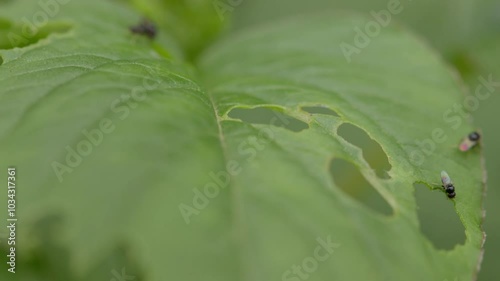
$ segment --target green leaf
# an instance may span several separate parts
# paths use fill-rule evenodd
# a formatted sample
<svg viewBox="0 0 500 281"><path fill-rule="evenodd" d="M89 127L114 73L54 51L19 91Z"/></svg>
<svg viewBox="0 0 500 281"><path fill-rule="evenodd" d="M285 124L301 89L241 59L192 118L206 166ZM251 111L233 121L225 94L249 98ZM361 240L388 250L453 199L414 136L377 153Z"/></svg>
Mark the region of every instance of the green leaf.
<svg viewBox="0 0 500 281"><path fill-rule="evenodd" d="M96 1L70 1L52 21L68 22L73 28L68 32L50 35L26 47L0 51L3 61L0 70L0 156L5 170L8 164L17 167L18 217L18 250L25 254L39 251L47 240L68 250L69 269L60 280L108 280L123 267L140 280L303 280L351 280L472 280L477 271L483 241L481 200L483 193L479 149L463 154L456 149L457 142L474 128L452 111L451 115L462 122L456 128L442 115L463 100L460 83L434 52L401 28L387 28L348 63L340 47L342 42L353 42L355 26L363 26L368 20L354 15L325 14L262 26L229 36L204 52L194 71L185 61L168 31L161 30L156 40L129 33L128 27L138 23L141 16L121 4ZM454 207L466 231L466 241L449 252L438 250L420 233L413 183L420 182L440 191L440 170L446 170L455 182L457 197L450 201L442 191L433 193L442 197L442 209ZM392 215L379 214L342 191L328 171L332 159L343 159L353 164L392 208ZM391 165L388 178L380 178L364 157L363 151L338 135L337 128L346 122L358 126L381 146ZM231 111L261 107L272 110L282 126L267 125L257 120L235 118ZM17 3L0 14L6 21L16 22L28 9ZM37 223L48 217L57 217L58 227L45 239ZM302 107L323 107L336 112L338 116L308 112ZM442 142L430 141L438 128L447 138ZM428 153L415 142L428 140L434 148ZM7 212L0 212L0 220L5 221ZM6 173L2 172L1 181L7 182Z"/></svg>

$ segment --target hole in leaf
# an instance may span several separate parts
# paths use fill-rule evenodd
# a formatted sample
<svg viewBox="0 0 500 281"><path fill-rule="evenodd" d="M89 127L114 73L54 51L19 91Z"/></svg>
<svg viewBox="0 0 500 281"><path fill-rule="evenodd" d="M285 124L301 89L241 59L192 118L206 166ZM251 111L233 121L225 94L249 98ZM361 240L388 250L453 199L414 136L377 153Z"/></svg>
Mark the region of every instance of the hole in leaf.
<svg viewBox="0 0 500 281"><path fill-rule="evenodd" d="M379 178L387 179L391 177L387 173L392 167L389 162L386 154L381 147L380 144L368 136L366 132L360 128L354 125L347 123L343 123L338 129L337 133L343 138L347 141L356 146L360 148L363 152L363 156L366 161L375 172Z"/></svg>
<svg viewBox="0 0 500 281"><path fill-rule="evenodd" d="M364 177L355 165L343 159L333 158L330 164L330 173L336 186L342 190L352 198L370 208L384 215L392 215L392 208L387 202Z"/></svg>
<svg viewBox="0 0 500 281"><path fill-rule="evenodd" d="M307 123L287 115L271 109L263 107L251 109L235 108L229 112L228 116L232 118L239 119L247 123L272 125L285 128L295 132L299 132L303 130L308 128Z"/></svg>
<svg viewBox="0 0 500 281"><path fill-rule="evenodd" d="M453 204L450 199L448 199L444 192L434 191L432 192L428 187L423 184L414 184L416 200L418 209L418 216L422 233L428 238L437 249L450 250L454 248L458 244L464 244L465 240L465 229L454 209Z"/></svg>
<svg viewBox="0 0 500 281"><path fill-rule="evenodd" d="M340 117L336 112L328 108L324 107L316 106L318 107L302 107L302 110L312 114L319 114L330 115L338 117Z"/></svg>
<svg viewBox="0 0 500 281"><path fill-rule="evenodd" d="M65 33L69 31L72 27L69 23L55 22L50 22L39 28L25 24L17 23L19 24L12 24L5 20L0 20L0 49L12 49L17 47L20 48L28 46L36 43L42 39L46 38L50 35L54 33Z"/></svg>

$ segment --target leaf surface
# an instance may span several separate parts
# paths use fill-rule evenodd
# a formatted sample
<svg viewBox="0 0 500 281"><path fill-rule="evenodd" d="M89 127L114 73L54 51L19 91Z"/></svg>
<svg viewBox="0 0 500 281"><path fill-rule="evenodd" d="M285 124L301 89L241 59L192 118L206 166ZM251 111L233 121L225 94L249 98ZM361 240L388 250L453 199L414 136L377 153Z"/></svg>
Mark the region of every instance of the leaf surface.
<svg viewBox="0 0 500 281"><path fill-rule="evenodd" d="M298 18L229 35L202 54L195 69L182 60L182 51L164 30L153 43L143 36L130 34L128 27L138 23L141 16L120 4L92 1L68 3L52 21L64 22L73 27L68 32L49 35L26 47L0 51L4 63L0 67L0 154L7 164L18 167L18 217L27 226L19 229L19 250L28 252L44 241L29 234L37 221L49 215L59 216L63 222L56 240L69 250L72 271L76 279L110 258L118 247L124 246L133 254L132 263L140 267L142 280L295 280L294 265L299 265L310 280L471 280L475 274L483 242L481 198L483 182L478 149L462 155L456 148L457 142L473 129L463 117L457 129L442 114L464 100L460 83L434 52L401 28L387 28L349 64L339 46L343 42L350 42L355 35L352 26L365 24L366 18L351 15L325 14L310 18ZM450 251L437 251L419 230L413 184L418 181L440 190L439 171L446 170L456 184L457 196L452 202L443 194L442 208L455 208L465 228L467 240ZM391 217L379 214L348 196L335 183L327 169L333 157L351 162L393 209ZM388 179L379 178L364 158L361 149L341 138L336 131L342 123L351 123L362 129L383 148L392 167ZM232 109L266 107L306 125L300 130L246 122L229 116ZM427 155L416 142L432 138L434 129L442 129L445 139ZM13 23L29 9L15 3L0 16ZM333 242L325 261L306 262L325 241ZM320 106L334 110L339 116L306 113L301 107ZM415 161L415 152L423 155L423 161Z"/></svg>

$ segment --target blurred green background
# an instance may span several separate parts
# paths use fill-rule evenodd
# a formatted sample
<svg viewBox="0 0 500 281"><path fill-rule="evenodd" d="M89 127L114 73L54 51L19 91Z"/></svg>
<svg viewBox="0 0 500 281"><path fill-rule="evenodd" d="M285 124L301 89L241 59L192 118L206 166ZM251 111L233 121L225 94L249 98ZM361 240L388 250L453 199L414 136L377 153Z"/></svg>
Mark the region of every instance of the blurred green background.
<svg viewBox="0 0 500 281"><path fill-rule="evenodd" d="M402 25L411 30L427 44L436 49L446 61L465 81L464 87L467 94L473 92L478 83L478 76L487 77L491 74L494 81L500 81L500 1L490 0L401 0L401 4L404 8L400 14L393 16L390 24ZM499 113L500 103L500 88L488 99L480 104L479 109L471 114L475 126L482 131L484 136L482 144L488 173L488 188L484 204L486 211L486 219L484 227L487 236L483 261L478 281L498 280L500 273L498 262L500 255L500 221L496 215L500 212L500 192L497 187L500 183L500 147ZM377 12L388 7L389 0L273 0L252 0L241 2L232 15L231 30L235 31L281 18L289 17L321 11L337 10L353 11L370 16L371 11ZM440 205L439 194L432 192L422 185L415 185L417 201L421 208L419 214L422 230L438 249L451 249L455 244L465 242L464 229L453 209L443 209ZM360 187L355 195L357 199L382 212L386 207L379 197L367 183L360 182ZM379 158L379 162L383 164L385 155L377 152L377 147L365 139L362 145L366 154L365 158ZM360 179L354 169L338 164L335 169L351 172L349 180ZM437 225L447 225L447 231L437 231ZM358 138L357 133L352 131L345 134Z"/></svg>

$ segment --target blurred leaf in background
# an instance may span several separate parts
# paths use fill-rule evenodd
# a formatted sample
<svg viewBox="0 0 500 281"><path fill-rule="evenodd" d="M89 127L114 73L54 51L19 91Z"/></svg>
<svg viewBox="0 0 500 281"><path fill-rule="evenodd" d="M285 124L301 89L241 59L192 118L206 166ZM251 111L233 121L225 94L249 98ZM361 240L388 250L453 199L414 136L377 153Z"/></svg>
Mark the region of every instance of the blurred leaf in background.
<svg viewBox="0 0 500 281"><path fill-rule="evenodd" d="M188 61L192 61L210 44L214 41L224 27L224 23L216 12L213 0L123 0L130 3L147 17L153 20L176 39L180 44Z"/></svg>

